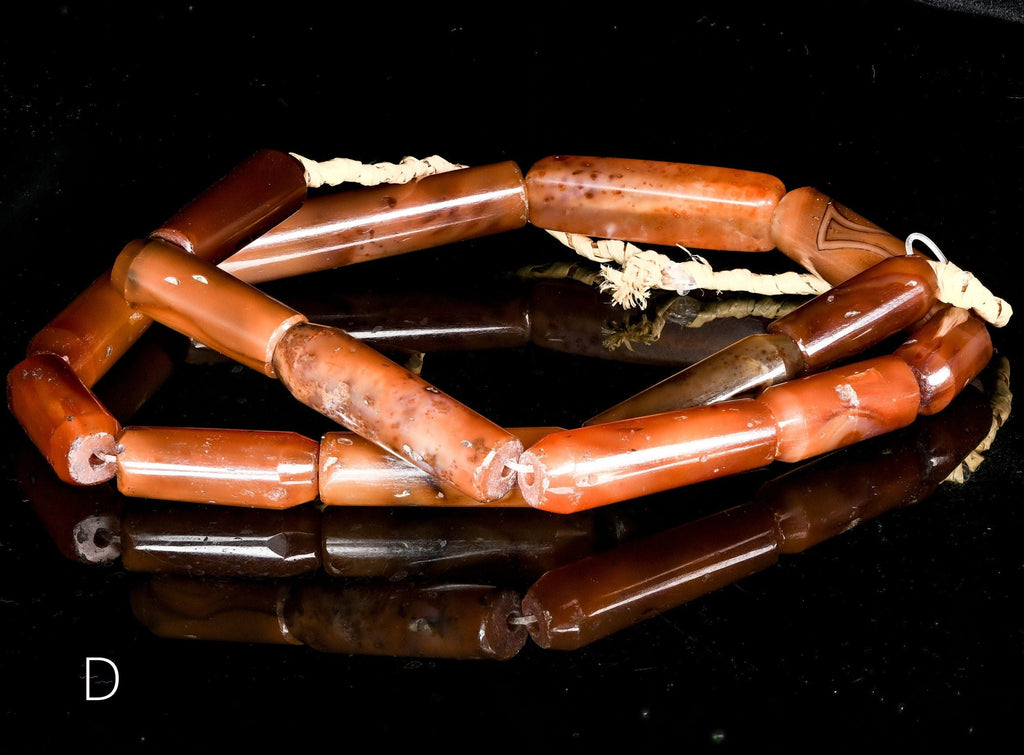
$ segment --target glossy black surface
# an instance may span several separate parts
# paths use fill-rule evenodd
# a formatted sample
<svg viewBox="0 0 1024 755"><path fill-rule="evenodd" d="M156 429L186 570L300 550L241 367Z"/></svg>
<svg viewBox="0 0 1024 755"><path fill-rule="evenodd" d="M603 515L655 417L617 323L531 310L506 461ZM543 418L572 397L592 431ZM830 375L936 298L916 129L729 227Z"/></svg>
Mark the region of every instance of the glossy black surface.
<svg viewBox="0 0 1024 755"><path fill-rule="evenodd" d="M0 231L5 244L3 364L14 366L30 336L110 263L126 242L146 233L248 154L269 147L323 159L341 155L370 162L436 154L470 165L513 159L523 168L551 153L593 154L721 165L776 174L790 188L812 184L895 234L926 233L955 261L1018 307L1016 282L1007 272L1023 245L1018 216L1024 185L1024 24L924 4L876 0L806 14L769 4L752 11L715 3L683 4L667 17L620 7L567 21L519 7L495 20L490 8L464 18L373 9L358 23L344 10L215 11L203 4L141 4L119 14L81 3L35 5L27 21L0 30ZM573 653L548 652L528 643L516 658L501 662L396 659L323 653L301 647L172 640L155 637L132 616L127 596L145 575L67 558L33 509L13 451L4 457L5 505L0 527L1 725L18 752L57 742L84 751L203 751L282 744L303 752L369 737L415 749L599 751L605 743L696 752L931 750L939 742L968 753L1016 734L1024 685L1024 625L1019 619L1022 441L1013 415L971 481L904 510L891 512L718 592ZM528 345L426 356L423 376L502 425L570 425L667 376L674 368L596 360ZM279 384L242 367L180 362L137 414L140 423L288 429L315 437L326 428L321 417L294 403ZM571 257L540 229L514 233L265 287L285 302L336 289L377 291L456 275L473 294L510 270ZM744 502L781 467L620 506L622 519L658 530ZM119 691L107 701L85 700L85 660L108 657L120 671ZM789 269L779 256L702 253L718 268ZM1021 325L1017 319L992 337L1013 368L1019 358ZM103 694L106 669L95 665L94 695ZM67 506L87 511L91 503L69 494ZM7 416L5 434L20 433Z"/></svg>

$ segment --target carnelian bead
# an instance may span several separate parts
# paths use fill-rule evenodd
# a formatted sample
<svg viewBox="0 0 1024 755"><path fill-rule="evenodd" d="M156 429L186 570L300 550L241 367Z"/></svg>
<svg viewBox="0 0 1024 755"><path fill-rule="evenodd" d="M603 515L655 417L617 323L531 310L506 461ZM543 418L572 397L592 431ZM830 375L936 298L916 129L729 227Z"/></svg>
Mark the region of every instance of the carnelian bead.
<svg viewBox="0 0 1024 755"><path fill-rule="evenodd" d="M541 228L637 242L738 251L766 251L773 248L770 228L773 213L786 188L778 178L761 173L719 167L629 159L569 156L554 156L542 159L527 171L526 186L530 222Z"/></svg>
<svg viewBox="0 0 1024 755"><path fill-rule="evenodd" d="M319 443L293 432L167 427L127 427L121 435L117 458L117 485L122 494L137 497L273 509L289 508L315 499L318 495L317 476Z"/></svg>
<svg viewBox="0 0 1024 755"><path fill-rule="evenodd" d="M526 224L526 196L521 171L515 163L504 162L431 175L408 183L337 191L309 198L298 211L222 263L222 268L251 283L263 282L439 246L520 228Z"/></svg>
<svg viewBox="0 0 1024 755"><path fill-rule="evenodd" d="M121 428L118 422L80 380L64 360L52 354L37 354L27 358L13 368L8 375L8 404L12 413L61 479L71 484L84 485L98 484L112 479L115 473L113 458Z"/></svg>

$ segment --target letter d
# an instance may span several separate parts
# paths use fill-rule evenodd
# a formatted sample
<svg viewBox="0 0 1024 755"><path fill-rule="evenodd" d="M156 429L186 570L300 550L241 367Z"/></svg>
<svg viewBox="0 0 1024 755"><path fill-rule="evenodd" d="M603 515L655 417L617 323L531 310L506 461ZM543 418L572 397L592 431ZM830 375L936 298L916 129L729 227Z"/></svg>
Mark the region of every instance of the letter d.
<svg viewBox="0 0 1024 755"><path fill-rule="evenodd" d="M117 666L111 660L101 657L87 657L86 660L85 672L86 700L92 701L105 700L113 696L117 691L119 684L119 674ZM113 687L108 693L102 696L93 696L91 693L91 666L93 661L102 662L108 664L113 671Z"/></svg>

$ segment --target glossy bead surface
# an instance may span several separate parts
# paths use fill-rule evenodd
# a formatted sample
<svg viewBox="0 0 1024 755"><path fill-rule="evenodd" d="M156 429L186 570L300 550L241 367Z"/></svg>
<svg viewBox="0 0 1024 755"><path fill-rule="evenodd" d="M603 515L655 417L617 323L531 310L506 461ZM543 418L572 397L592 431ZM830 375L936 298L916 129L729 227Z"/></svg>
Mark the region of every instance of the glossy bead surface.
<svg viewBox="0 0 1024 755"><path fill-rule="evenodd" d="M787 192L779 202L771 221L771 243L787 256L833 285L839 284L886 258L906 254L905 241L892 235L848 208L813 188L805 187Z"/></svg>
<svg viewBox="0 0 1024 755"><path fill-rule="evenodd" d="M262 511L238 508L211 508L186 504L159 505L152 502L133 501L125 510L120 529L122 564L126 570L138 572L181 574L196 577L288 578L311 573L320 568L321 558L320 513L311 507L300 507L282 511Z"/></svg>
<svg viewBox="0 0 1024 755"><path fill-rule="evenodd" d="M310 198L299 211L223 262L222 267L245 281L256 282L279 279L443 245L520 228L526 224L526 197L521 172L515 163L506 162L434 174L408 183L339 191Z"/></svg>
<svg viewBox="0 0 1024 755"><path fill-rule="evenodd" d="M742 508L731 510L648 537L637 540L546 573L523 596L523 615L537 619L527 627L533 640L544 649L575 650L671 608L729 584L776 563L775 524L770 512Z"/></svg>
<svg viewBox="0 0 1024 755"><path fill-rule="evenodd" d="M520 458L519 487L531 506L559 513L570 513L764 466L773 460L777 441L774 417L766 407L751 398L554 433L531 446Z"/></svg>
<svg viewBox="0 0 1024 755"><path fill-rule="evenodd" d="M918 413L919 395L916 379L908 366L898 357L885 356L856 363L767 388L758 399L758 403L768 408L778 426L778 443L777 458L782 461L798 461L903 427L913 422Z"/></svg>
<svg viewBox="0 0 1024 755"><path fill-rule="evenodd" d="M59 477L65 482L80 485L98 484L112 479L115 473L113 458L121 428L115 417L111 415L88 388L84 386L64 360L52 354L39 354L26 358L8 373L7 396L10 410Z"/></svg>
<svg viewBox="0 0 1024 755"><path fill-rule="evenodd" d="M783 335L760 334L747 337L739 341L637 394L586 421L586 425L606 423L628 418L684 409L741 397L769 386L795 377L803 371L804 363L799 349L790 337Z"/></svg>
<svg viewBox="0 0 1024 755"><path fill-rule="evenodd" d="M306 194L304 171L295 159L283 153L264 150L243 161L224 177L186 205L152 234L208 261L217 263L237 250L239 246L281 221L301 204ZM120 293L111 289L109 272L101 276L36 334L29 344L28 354L53 353L66 359L83 384L91 388L153 322L127 304Z"/></svg>
<svg viewBox="0 0 1024 755"><path fill-rule="evenodd" d="M162 427L127 427L120 436L117 458L117 482L119 490L127 496L270 509L289 508L315 499L318 494L317 476L319 444L313 440L292 432Z"/></svg>
<svg viewBox="0 0 1024 755"><path fill-rule="evenodd" d="M930 263L922 257L904 255L885 259L812 300L768 326L768 332L788 335L799 347L804 359L807 371L816 371L832 363L861 352L923 319L935 303L937 281Z"/></svg>
<svg viewBox="0 0 1024 755"><path fill-rule="evenodd" d="M526 178L530 222L541 228L637 242L738 251L765 251L771 249L770 227L773 210L786 190L777 178L762 173L709 166L616 158L553 156L542 159L529 169Z"/></svg>
<svg viewBox="0 0 1024 755"><path fill-rule="evenodd" d="M442 482L418 466L351 432L332 432L324 435L321 441L319 460L320 503L327 506L402 506L465 507L479 506L524 507L528 505L516 486L499 499L485 504L457 488ZM510 428L509 432L526 446L559 429L554 427Z"/></svg>
<svg viewBox="0 0 1024 755"><path fill-rule="evenodd" d="M523 444L514 436L425 381L340 330L303 322L289 329L281 339L273 359L278 378L298 400L372 442L377 443L446 483L483 502L495 501L508 494L516 478L505 463L517 461Z"/></svg>
<svg viewBox="0 0 1024 755"><path fill-rule="evenodd" d="M83 384L91 388L142 335L152 325L152 320L131 307L110 284L108 272L95 281L73 300L31 339L27 351L29 355L50 353L65 358Z"/></svg>
<svg viewBox="0 0 1024 755"><path fill-rule="evenodd" d="M306 320L304 316L242 281L168 243L156 240L131 242L118 257L111 274L112 284L132 306L153 319L208 346L233 359L274 377L272 358L277 341L290 326Z"/></svg>
<svg viewBox="0 0 1024 755"><path fill-rule="evenodd" d="M216 263L267 231L301 207L306 197L307 187L303 165L290 155L272 150L261 150L242 162L171 217L150 235L169 242L200 258Z"/></svg>
<svg viewBox="0 0 1024 755"><path fill-rule="evenodd" d="M979 374L992 357L993 347L990 335L984 322L965 310L946 306L934 315L894 352L896 356L906 362L918 379L921 397L920 413L927 415L941 411L969 383Z"/></svg>
<svg viewBox="0 0 1024 755"><path fill-rule="evenodd" d="M373 584L366 585L312 584L294 586L283 607L283 621L290 634L307 645L322 652L403 657L506 660L516 655L525 643L528 635L523 627L510 624L509 619L519 615L520 598L514 591L475 585L407 585Z"/></svg>

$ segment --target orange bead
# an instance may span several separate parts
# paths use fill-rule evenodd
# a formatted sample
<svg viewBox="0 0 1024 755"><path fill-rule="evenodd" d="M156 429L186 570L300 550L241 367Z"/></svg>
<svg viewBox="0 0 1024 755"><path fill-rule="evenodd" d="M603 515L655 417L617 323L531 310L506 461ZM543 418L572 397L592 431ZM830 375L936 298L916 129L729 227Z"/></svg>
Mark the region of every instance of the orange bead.
<svg viewBox="0 0 1024 755"><path fill-rule="evenodd" d="M778 448L776 456L779 460L793 462L833 450L909 425L917 417L919 400L917 381L903 360L893 356L885 356L860 362L771 387L764 391L757 401L769 409L778 425Z"/></svg>
<svg viewBox="0 0 1024 755"><path fill-rule="evenodd" d="M906 254L905 242L810 186L787 192L779 202L772 217L770 234L773 246L808 270L835 286L886 258Z"/></svg>
<svg viewBox="0 0 1024 755"><path fill-rule="evenodd" d="M403 184L337 191L312 197L296 213L221 263L222 268L250 283L274 280L443 245L520 228L526 224L526 197L521 172L515 163L505 162L436 174Z"/></svg>
<svg viewBox="0 0 1024 755"><path fill-rule="evenodd" d="M540 160L527 172L526 183L530 223L545 229L645 243L738 251L766 251L773 248L770 229L773 211L786 190L779 179L762 173L710 166L616 158L553 156Z"/></svg>
<svg viewBox="0 0 1024 755"><path fill-rule="evenodd" d="M127 496L191 502L273 509L289 508L315 499L318 493L317 478L319 444L299 434L288 432L160 427L128 427L121 435L117 459L117 488Z"/></svg>
<svg viewBox="0 0 1024 755"><path fill-rule="evenodd" d="M328 506L403 506L472 507L485 505L491 507L528 507L518 488L514 487L500 499L485 504L460 490L441 482L417 466L389 452L378 445L350 432L332 432L324 435L321 441L319 460L319 483L321 504ZM526 446L561 428L541 427L537 428L513 428L509 431Z"/></svg>
<svg viewBox="0 0 1024 755"><path fill-rule="evenodd" d="M506 495L515 483L515 474L506 465L517 460L524 446L515 436L339 329L302 322L289 329L280 340L273 359L278 378L298 400L372 442L377 443L450 486L455 487L479 501L492 503Z"/></svg>
<svg viewBox="0 0 1024 755"><path fill-rule="evenodd" d="M113 478L115 471L113 459L121 429L118 422L78 378L65 361L52 354L38 354L27 358L13 368L8 375L8 404L12 413L61 479L71 484L88 485L105 482Z"/></svg>
<svg viewBox="0 0 1024 755"><path fill-rule="evenodd" d="M277 341L289 327L306 319L303 315L225 272L169 243L157 240L138 240L127 245L115 262L111 276L112 284L132 306L155 320L208 346L227 356L270 376L275 376L272 360Z"/></svg>
<svg viewBox="0 0 1024 755"><path fill-rule="evenodd" d="M739 400L559 432L546 437L530 447L520 458L519 485L529 505L558 513L571 513L757 468L773 461L777 440L776 422L767 408L749 398Z"/></svg>
<svg viewBox="0 0 1024 755"><path fill-rule="evenodd" d="M905 361L918 379L921 396L919 412L924 415L934 414L945 408L955 396L974 379L989 362L993 353L992 341L985 323L964 309L946 307L931 318L894 352L897 357Z"/></svg>
<svg viewBox="0 0 1024 755"><path fill-rule="evenodd" d="M223 178L190 202L152 234L208 261L216 263L293 212L307 195L304 172L297 160L283 153L264 150L245 160ZM30 341L27 354L51 353L65 358L84 385L91 388L144 332L153 321L128 305L121 294L111 288L108 271L70 303Z"/></svg>

